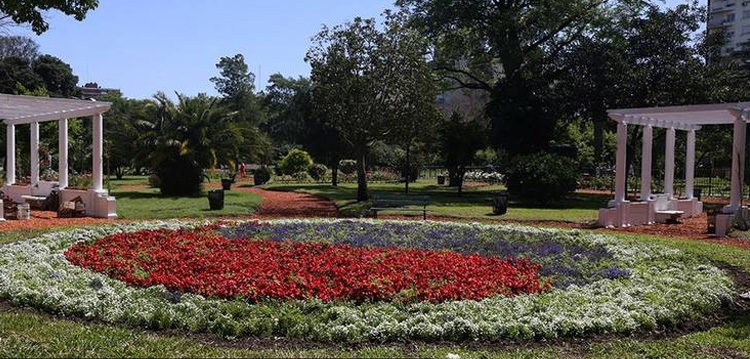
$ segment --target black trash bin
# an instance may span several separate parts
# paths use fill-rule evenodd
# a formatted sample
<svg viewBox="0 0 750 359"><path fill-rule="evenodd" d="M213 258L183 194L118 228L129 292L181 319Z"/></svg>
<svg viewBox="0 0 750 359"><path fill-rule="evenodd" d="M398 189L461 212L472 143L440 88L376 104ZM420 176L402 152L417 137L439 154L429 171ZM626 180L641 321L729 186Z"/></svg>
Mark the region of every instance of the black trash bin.
<svg viewBox="0 0 750 359"><path fill-rule="evenodd" d="M219 210L223 209L224 205L224 190L212 190L208 192L208 198L209 202L210 210Z"/></svg>
<svg viewBox="0 0 750 359"><path fill-rule="evenodd" d="M694 198L697 198L700 202L702 195L702 188L696 187L698 188L694 188L693 193Z"/></svg>
<svg viewBox="0 0 750 359"><path fill-rule="evenodd" d="M223 190L228 191L231 189L231 186L234 181L232 178L222 178L221 180L222 188Z"/></svg>
<svg viewBox="0 0 750 359"><path fill-rule="evenodd" d="M507 192L500 192L495 195L493 199L493 213L496 215L503 215L507 213L508 203L508 196Z"/></svg>
<svg viewBox="0 0 750 359"><path fill-rule="evenodd" d="M437 184L440 185L445 185L446 180L446 176L442 175L438 175L437 178Z"/></svg>

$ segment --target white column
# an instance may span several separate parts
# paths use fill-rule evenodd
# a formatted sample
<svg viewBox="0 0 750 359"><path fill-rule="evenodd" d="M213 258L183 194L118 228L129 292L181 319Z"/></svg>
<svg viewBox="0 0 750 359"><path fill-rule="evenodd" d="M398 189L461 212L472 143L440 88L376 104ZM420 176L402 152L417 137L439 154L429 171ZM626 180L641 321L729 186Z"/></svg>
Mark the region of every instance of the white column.
<svg viewBox="0 0 750 359"><path fill-rule="evenodd" d="M58 136L59 144L58 142L59 151L58 162L59 188L63 189L68 187L68 119L65 118L58 121Z"/></svg>
<svg viewBox="0 0 750 359"><path fill-rule="evenodd" d="M92 116L93 126L93 149L92 158L93 162L92 171L92 189L97 192L103 191L103 136L103 123L102 114L97 114Z"/></svg>
<svg viewBox="0 0 750 359"><path fill-rule="evenodd" d="M16 183L16 169L15 162L16 158L15 147L15 125L9 123L6 127L6 184L9 185Z"/></svg>
<svg viewBox="0 0 750 359"><path fill-rule="evenodd" d="M731 181L731 187L730 204L724 208L725 212L734 212L740 209L742 198L742 187L744 180L745 141L746 125L743 115L738 113L735 117L733 132L733 149L732 158Z"/></svg>
<svg viewBox="0 0 750 359"><path fill-rule="evenodd" d="M641 180L641 200L646 201L651 194L651 183L652 161L653 133L653 128L650 124L643 127L642 148L642 157Z"/></svg>
<svg viewBox="0 0 750 359"><path fill-rule="evenodd" d="M32 122L30 125L30 155L31 185L34 186L39 183L39 122Z"/></svg>
<svg viewBox="0 0 750 359"><path fill-rule="evenodd" d="M666 132L665 159L664 189L664 192L670 200L674 195L674 181L675 159L675 138L676 132L674 128L667 128Z"/></svg>
<svg viewBox="0 0 750 359"><path fill-rule="evenodd" d="M685 166L686 164L685 173L685 190L687 199L694 199L694 181L695 159L695 151L696 131L693 129L687 131L686 151Z"/></svg>
<svg viewBox="0 0 750 359"><path fill-rule="evenodd" d="M615 186L615 193L614 206L618 205L626 201L626 197L625 188L627 175L626 162L627 140L627 124L621 120L617 126L617 145L616 160L615 173L616 177Z"/></svg>

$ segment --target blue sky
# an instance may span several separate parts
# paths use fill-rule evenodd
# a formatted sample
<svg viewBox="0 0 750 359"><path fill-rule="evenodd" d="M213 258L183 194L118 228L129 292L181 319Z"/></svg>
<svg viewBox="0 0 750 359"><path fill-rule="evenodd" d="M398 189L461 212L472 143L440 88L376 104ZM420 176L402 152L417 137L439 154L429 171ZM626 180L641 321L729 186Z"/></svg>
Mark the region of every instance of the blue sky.
<svg viewBox="0 0 750 359"><path fill-rule="evenodd" d="M36 36L23 29L16 29L14 33L31 35L40 44L42 52L56 55L71 64L81 83L94 81L105 87L121 88L126 97L146 98L161 90L171 94L173 90L192 95L201 92L215 93L209 79L217 73L214 65L221 56L243 53L253 72L258 76L260 67L260 85L264 88L269 74L279 72L287 76L307 75L310 69L303 59L311 38L325 24L333 25L345 22L356 16L375 17L393 4L393 0L188 0L101 0L98 8L89 14L82 23L55 12L49 14L50 29L41 36ZM667 0L669 6L683 0Z"/></svg>

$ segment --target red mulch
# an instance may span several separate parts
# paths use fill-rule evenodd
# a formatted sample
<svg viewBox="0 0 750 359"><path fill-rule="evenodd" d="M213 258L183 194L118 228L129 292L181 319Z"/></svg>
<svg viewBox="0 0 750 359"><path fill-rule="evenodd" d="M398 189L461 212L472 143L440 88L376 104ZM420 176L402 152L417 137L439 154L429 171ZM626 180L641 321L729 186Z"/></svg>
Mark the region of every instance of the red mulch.
<svg viewBox="0 0 750 359"><path fill-rule="evenodd" d="M5 231L18 230L45 229L54 227L75 226L80 226L103 223L112 223L111 219L85 217L81 218L57 218L57 212L32 210L31 218L28 220L7 220L0 223L0 232Z"/></svg>
<svg viewBox="0 0 750 359"><path fill-rule="evenodd" d="M262 200L256 214L262 216L295 217L337 217L337 207L333 202L327 199L304 193L265 190L255 187L250 188L244 187L239 187L240 190L245 190L260 195Z"/></svg>

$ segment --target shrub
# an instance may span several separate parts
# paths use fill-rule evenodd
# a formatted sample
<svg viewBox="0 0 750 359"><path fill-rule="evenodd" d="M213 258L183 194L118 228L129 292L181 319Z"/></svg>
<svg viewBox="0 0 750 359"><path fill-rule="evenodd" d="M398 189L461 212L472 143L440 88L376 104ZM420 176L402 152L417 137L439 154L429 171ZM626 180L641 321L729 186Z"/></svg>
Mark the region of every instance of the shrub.
<svg viewBox="0 0 750 359"><path fill-rule="evenodd" d="M309 174L314 180L319 181L323 180L328 170L328 169L325 165L318 163L309 168Z"/></svg>
<svg viewBox="0 0 750 359"><path fill-rule="evenodd" d="M339 169L342 173L346 175L350 175L354 173L356 170L356 161L352 160L341 160L339 163Z"/></svg>
<svg viewBox="0 0 750 359"><path fill-rule="evenodd" d="M153 173L155 174L151 174L148 178L148 183L151 188L159 188L160 186L160 180L157 174Z"/></svg>
<svg viewBox="0 0 750 359"><path fill-rule="evenodd" d="M310 181L310 177L308 173L306 172L297 172L292 175L293 180L297 182L308 182Z"/></svg>
<svg viewBox="0 0 750 359"><path fill-rule="evenodd" d="M544 153L536 153L517 157L510 166L507 176L507 187L511 194L526 199L542 202L546 202L559 199L575 190L577 185L577 165L573 159L559 155Z"/></svg>
<svg viewBox="0 0 750 359"><path fill-rule="evenodd" d="M203 173L201 167L191 158L187 156L176 156L164 159L158 166L156 170L156 174L160 180L159 187L163 195L168 196L195 196L200 194L203 177Z"/></svg>
<svg viewBox="0 0 750 359"><path fill-rule="evenodd" d="M309 168L313 165L313 161L309 154L305 151L297 149L291 149L288 153L281 161L279 166L282 174L286 174L291 175L301 172L307 172Z"/></svg>
<svg viewBox="0 0 750 359"><path fill-rule="evenodd" d="M265 167L261 167L254 171L253 178L255 186L256 185L262 185L270 181L272 175L272 171L269 167L263 166Z"/></svg>

